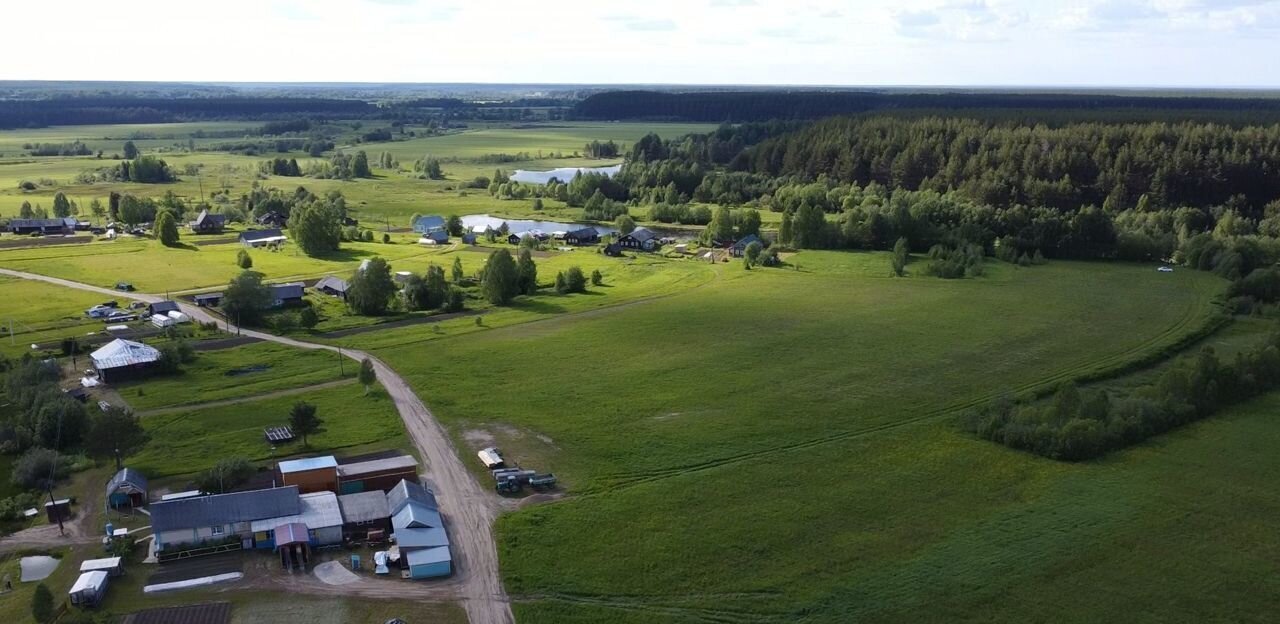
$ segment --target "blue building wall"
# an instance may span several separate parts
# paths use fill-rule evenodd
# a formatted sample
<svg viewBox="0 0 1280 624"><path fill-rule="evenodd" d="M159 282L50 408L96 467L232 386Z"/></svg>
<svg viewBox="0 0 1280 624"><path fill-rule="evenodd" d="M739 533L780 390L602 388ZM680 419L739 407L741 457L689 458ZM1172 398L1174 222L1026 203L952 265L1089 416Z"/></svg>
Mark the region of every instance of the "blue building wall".
<svg viewBox="0 0 1280 624"><path fill-rule="evenodd" d="M446 561L437 563L425 564L410 567L410 576L414 579L433 578L451 575L451 563Z"/></svg>

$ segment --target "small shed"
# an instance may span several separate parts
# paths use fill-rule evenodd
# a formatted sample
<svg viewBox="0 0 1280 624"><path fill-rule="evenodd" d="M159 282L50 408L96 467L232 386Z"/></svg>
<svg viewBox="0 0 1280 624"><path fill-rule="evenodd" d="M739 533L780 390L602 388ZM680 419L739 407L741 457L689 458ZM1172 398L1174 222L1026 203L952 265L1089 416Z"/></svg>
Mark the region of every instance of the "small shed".
<svg viewBox="0 0 1280 624"><path fill-rule="evenodd" d="M146 505L148 501L148 482L145 476L133 469L125 467L114 475L109 481L106 488L106 497L109 506L116 508L124 506L133 507L140 507Z"/></svg>
<svg viewBox="0 0 1280 624"><path fill-rule="evenodd" d="M357 539L366 539L370 531L379 531L386 535L391 529L390 513L386 494L380 489L356 493L341 495L338 499L343 519L343 532L345 536Z"/></svg>
<svg viewBox="0 0 1280 624"><path fill-rule="evenodd" d="M121 576L124 572L122 557L111 557L109 558L93 559L82 562L80 568L80 572L84 573L96 571L102 571L106 572L111 576Z"/></svg>
<svg viewBox="0 0 1280 624"><path fill-rule="evenodd" d="M448 243L449 239L448 233L444 230L434 230L434 231L423 233L418 242L425 245L439 245Z"/></svg>
<svg viewBox="0 0 1280 624"><path fill-rule="evenodd" d="M269 229L242 232L239 236L239 241L246 247L255 248L280 245L286 242L287 238L285 237L280 229L273 228Z"/></svg>
<svg viewBox="0 0 1280 624"><path fill-rule="evenodd" d="M470 232L463 234L462 239L462 243L469 245L475 245L477 242L477 234Z"/></svg>
<svg viewBox="0 0 1280 624"><path fill-rule="evenodd" d="M309 561L309 537L306 525L296 522L277 526L273 531L274 550L280 555L282 565L287 571L295 568L304 569Z"/></svg>
<svg viewBox="0 0 1280 624"><path fill-rule="evenodd" d="M149 316L160 315L168 315L172 312L180 312L180 307L177 302L169 300L149 304L147 308L147 313Z"/></svg>
<svg viewBox="0 0 1280 624"><path fill-rule="evenodd" d="M488 447L480 450L477 454L480 459L489 470L504 467L504 461L499 450L494 447Z"/></svg>
<svg viewBox="0 0 1280 624"><path fill-rule="evenodd" d="M80 575L69 591L70 602L74 605L84 607L97 607L105 595L109 577L107 571L95 570Z"/></svg>
<svg viewBox="0 0 1280 624"><path fill-rule="evenodd" d="M279 462L278 467L284 485L297 485L301 493L324 491L338 492L338 481L337 460L332 456L323 456L311 458L283 461Z"/></svg>
<svg viewBox="0 0 1280 624"><path fill-rule="evenodd" d="M283 284L273 284L268 286L270 293L270 297L272 304L275 308L298 306L302 304L306 286L302 283L285 283Z"/></svg>
<svg viewBox="0 0 1280 624"><path fill-rule="evenodd" d="M207 293L194 295L193 299L196 305L202 307L216 307L220 306L223 297L223 293L220 292L216 293Z"/></svg>
<svg viewBox="0 0 1280 624"><path fill-rule="evenodd" d="M71 515L71 499L61 499L44 503L45 510L49 523L56 523L60 520L64 521L70 519Z"/></svg>
<svg viewBox="0 0 1280 624"><path fill-rule="evenodd" d="M318 281L314 287L315 291L328 295L338 297L345 299L349 286L348 282L340 278L332 276L326 276Z"/></svg>
<svg viewBox="0 0 1280 624"><path fill-rule="evenodd" d="M452 571L451 566L451 554L448 545L434 547L409 550L403 557L409 573L409 577L413 579L436 578L450 575Z"/></svg>
<svg viewBox="0 0 1280 624"><path fill-rule="evenodd" d="M608 244L603 248L603 253L608 256L615 257L622 257L624 248L621 243L615 241Z"/></svg>

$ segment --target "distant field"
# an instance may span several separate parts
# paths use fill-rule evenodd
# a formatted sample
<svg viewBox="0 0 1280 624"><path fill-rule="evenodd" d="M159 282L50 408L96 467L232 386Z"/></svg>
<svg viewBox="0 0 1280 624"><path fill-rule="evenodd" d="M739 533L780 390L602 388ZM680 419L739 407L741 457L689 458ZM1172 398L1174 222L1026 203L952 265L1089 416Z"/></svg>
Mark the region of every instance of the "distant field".
<svg viewBox="0 0 1280 624"><path fill-rule="evenodd" d="M240 456L259 462L306 452L327 451L375 443L381 448L400 448L407 444L403 425L391 401L379 390L365 397L361 386L354 384L319 390L305 395L274 398L226 406L144 417L142 422L152 439L142 452L128 458L127 463L153 478L193 474L211 466L220 459ZM299 399L317 405L317 414L324 422L323 431L309 438L310 449L305 449L300 441L280 446L274 453L263 437L263 427L287 425L289 410Z"/></svg>
<svg viewBox="0 0 1280 624"><path fill-rule="evenodd" d="M1101 525L1136 526L1090 477L1089 467L1052 463L973 439L954 428L955 417L966 407L1004 393L1042 388L1158 350L1206 321L1225 282L1198 272L1158 275L1148 267L1062 263L1027 269L992 264L987 278L951 282L927 278L888 279L886 255L806 252L794 257L802 271L724 269L723 278L691 293L595 314L560 317L436 342L441 358L423 357L418 346L382 349L378 354L410 378L464 450L495 442L519 462L561 475L571 499L502 516L498 528L504 576L522 622L688 622L708 620L912 621L946 612L958 619L981 619L983 605L1032 576L1072 563L1070 542L1097 539ZM1027 614L1011 608L1004 619L1022 622Z"/></svg>
<svg viewBox="0 0 1280 624"><path fill-rule="evenodd" d="M0 215L13 216L24 200L50 208L55 192L63 192L86 209L95 196L104 202L111 191L158 197L169 191L195 202L219 189L228 189L234 198L248 191L254 182L289 190L301 185L318 192L340 189L348 198L353 215L370 224L389 218L395 226L405 226L413 213L469 214L514 209L517 203L527 212L528 202L502 202L489 197L486 191L469 190L464 198L458 190L447 190L480 175L491 176L495 169L547 169L571 166L595 166L613 161L550 157L555 152L568 157L592 140L613 141L629 145L651 131L667 137L714 129L714 124L614 123L561 123L519 126L474 123L469 130L453 134L380 143L353 144L348 138L338 141L340 151L365 150L373 160L383 151L391 152L406 170L427 154L445 160L446 181L419 180L400 172L377 169L375 179L344 181L280 177L258 178L258 164L265 159L280 156L297 158L304 167L309 158L300 152L252 156L200 151L189 153L173 150L175 143L184 146L194 131L251 131L262 124L229 122L217 123L86 126L0 131ZM153 136L158 138L134 141L142 151L158 154L179 172L180 182L156 185L114 183L78 184L74 179L80 172L118 164L109 157L122 150L124 141L130 136ZM20 157L23 143L62 143L83 139L94 150L103 149L106 157ZM475 159L487 154L515 154L528 153L528 160L498 164L478 164ZM28 192L18 189L20 181L50 179L56 184ZM199 176L181 174L187 165L200 165ZM197 147L233 139L195 139Z"/></svg>
<svg viewBox="0 0 1280 624"><path fill-rule="evenodd" d="M104 322L86 317L83 311L108 299L103 296L36 282L0 276L0 352L14 358L29 351L32 343L43 343L102 330Z"/></svg>

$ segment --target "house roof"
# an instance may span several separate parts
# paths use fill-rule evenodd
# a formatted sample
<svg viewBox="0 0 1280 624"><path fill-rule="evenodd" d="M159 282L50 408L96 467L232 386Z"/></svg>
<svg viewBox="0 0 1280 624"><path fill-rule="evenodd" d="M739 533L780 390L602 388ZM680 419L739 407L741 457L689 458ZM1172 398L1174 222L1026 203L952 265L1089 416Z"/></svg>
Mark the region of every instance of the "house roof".
<svg viewBox="0 0 1280 624"><path fill-rule="evenodd" d="M284 215L276 211L269 211L256 218L255 221L260 224L278 220L283 220L285 219Z"/></svg>
<svg viewBox="0 0 1280 624"><path fill-rule="evenodd" d="M415 501L431 509L438 509L438 504L434 495L431 491L415 481L402 480L387 493L389 508L393 515L399 512L408 501Z"/></svg>
<svg viewBox="0 0 1280 624"><path fill-rule="evenodd" d="M146 492L148 488L148 481L142 474L130 468L125 467L114 475L107 484L106 491L108 496L115 492L122 486L130 486L138 491Z"/></svg>
<svg viewBox="0 0 1280 624"><path fill-rule="evenodd" d="M368 491L338 496L338 501L344 523L367 522L386 519L390 517L386 494L380 490Z"/></svg>
<svg viewBox="0 0 1280 624"><path fill-rule="evenodd" d="M197 301L219 299L223 298L223 292L217 292L215 293L206 293L194 295L193 299Z"/></svg>
<svg viewBox="0 0 1280 624"><path fill-rule="evenodd" d="M226 216L222 214L211 213L206 209L200 212L193 223L197 225L201 225L206 223L217 224L221 224L225 223Z"/></svg>
<svg viewBox="0 0 1280 624"><path fill-rule="evenodd" d="M626 235L640 242L644 242L650 240L659 238L658 234L646 228L641 227L633 230L630 234Z"/></svg>
<svg viewBox="0 0 1280 624"><path fill-rule="evenodd" d="M180 311L179 303L169 300L149 304L149 308L153 314L160 313L167 313L173 311Z"/></svg>
<svg viewBox="0 0 1280 624"><path fill-rule="evenodd" d="M392 525L394 529L417 528L439 528L443 526L442 518L438 511L415 501L410 501L392 515Z"/></svg>
<svg viewBox="0 0 1280 624"><path fill-rule="evenodd" d="M428 238L440 242L448 242L449 236L447 232L443 230L435 230L423 234L421 238Z"/></svg>
<svg viewBox="0 0 1280 624"><path fill-rule="evenodd" d="M317 529L340 526L344 523L337 495L327 491L299 495L299 512L290 515L252 520L251 525L251 531L257 532L271 530L283 524L294 523L300 523L311 529Z"/></svg>
<svg viewBox="0 0 1280 624"><path fill-rule="evenodd" d="M442 546L414 549L405 553L406 562L411 566L438 563L451 562L451 553L447 545Z"/></svg>
<svg viewBox="0 0 1280 624"><path fill-rule="evenodd" d="M446 223L443 217L436 215L420 216L412 225L416 229L427 229L444 228Z"/></svg>
<svg viewBox="0 0 1280 624"><path fill-rule="evenodd" d="M444 528L406 528L394 530L396 544L402 549L411 548L424 548L444 546L449 546L449 541Z"/></svg>
<svg viewBox="0 0 1280 624"><path fill-rule="evenodd" d="M304 543L309 543L308 527L304 524L295 522L281 525L274 528L273 533L274 543L277 548L293 544Z"/></svg>
<svg viewBox="0 0 1280 624"><path fill-rule="evenodd" d="M269 285L272 298L277 299L301 299L304 295L304 284L300 283L287 283L285 284L275 284Z"/></svg>
<svg viewBox="0 0 1280 624"><path fill-rule="evenodd" d="M418 464L416 459L408 455L391 457L343 465L338 465L338 474L345 478L355 477L389 471L416 468Z"/></svg>
<svg viewBox="0 0 1280 624"><path fill-rule="evenodd" d="M279 471L283 474L329 468L336 468L338 464L336 460L333 456L316 457L282 461L278 465Z"/></svg>
<svg viewBox="0 0 1280 624"><path fill-rule="evenodd" d="M93 559L83 561L79 567L80 572L89 572L99 570L108 570L116 568L120 566L122 561L122 557L111 557L107 558Z"/></svg>
<svg viewBox="0 0 1280 624"><path fill-rule="evenodd" d="M580 229L567 232L564 237L574 236L578 238L598 236L599 232L593 227L585 227Z"/></svg>
<svg viewBox="0 0 1280 624"><path fill-rule="evenodd" d="M181 529L213 526L271 518L287 517L299 514L302 506L297 485L277 488L213 495L151 503L151 522L155 533Z"/></svg>
<svg viewBox="0 0 1280 624"><path fill-rule="evenodd" d="M756 234L750 234L735 242L733 246L736 248L742 248L744 249L753 242L761 242L761 240Z"/></svg>
<svg viewBox="0 0 1280 624"><path fill-rule="evenodd" d="M151 346L138 342L121 339L116 339L91 353L90 357L96 367L100 369L109 369L156 362L160 357L160 352Z"/></svg>
<svg viewBox="0 0 1280 624"><path fill-rule="evenodd" d="M239 240L244 241L253 241L266 240L278 238L284 238L282 231L277 228L269 228L271 229L255 230L242 232L239 236Z"/></svg>
<svg viewBox="0 0 1280 624"><path fill-rule="evenodd" d="M313 288L318 289L328 289L338 292L345 293L349 286L348 282L340 278L332 276L326 276L318 281Z"/></svg>

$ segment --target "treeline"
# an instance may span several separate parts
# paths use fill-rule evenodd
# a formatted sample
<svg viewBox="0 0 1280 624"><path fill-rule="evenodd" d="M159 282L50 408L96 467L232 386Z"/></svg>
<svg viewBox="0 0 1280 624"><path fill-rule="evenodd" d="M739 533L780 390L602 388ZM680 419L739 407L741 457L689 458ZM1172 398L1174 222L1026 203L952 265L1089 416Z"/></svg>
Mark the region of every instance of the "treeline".
<svg viewBox="0 0 1280 624"><path fill-rule="evenodd" d="M1141 111L1152 114L1166 112L1174 116L1204 112L1241 113L1275 120L1280 112L1280 100L1268 98L1141 96L1086 94L955 93L881 93L865 91L797 91L761 90L757 91L673 93L650 91L612 91L589 96L574 106L573 117L580 119L600 120L641 119L716 122L742 122L781 119L816 119L844 114L911 109L929 109L941 112L1011 110L1052 112L1061 111Z"/></svg>
<svg viewBox="0 0 1280 624"><path fill-rule="evenodd" d="M1208 346L1197 355L1177 361L1164 371L1154 383L1128 391L1095 390L1082 392L1073 385L1062 386L1047 405L1018 403L1005 399L970 414L969 424L977 436L1050 458L1072 461L1091 459L1117 449L1126 447L1187 423L1207 417L1220 409L1280 387L1280 336L1273 336L1252 351L1238 353L1233 361L1223 362Z"/></svg>
<svg viewBox="0 0 1280 624"><path fill-rule="evenodd" d="M92 155L94 152L87 147L82 141L74 141L70 143L33 143L24 144L23 149L27 150L30 156L81 156Z"/></svg>
<svg viewBox="0 0 1280 624"><path fill-rule="evenodd" d="M1160 206L1212 207L1241 196L1244 205L1256 210L1280 195L1280 126L1233 128L1211 124L1074 124L1060 128L1030 127L962 119L844 118L828 119L787 135L768 139L737 154L728 169L776 177L794 177L811 181L824 174L838 182L873 183L910 190L955 190L979 202L997 206L1028 205L1074 210L1085 204L1114 209L1132 207L1143 194Z"/></svg>
<svg viewBox="0 0 1280 624"><path fill-rule="evenodd" d="M74 96L23 100L0 100L0 128L39 127L54 125L74 125L140 123L161 123L200 120L241 119L305 116L312 118L347 119L375 116L378 108L364 100L331 98L234 96L230 97L184 98L110 96Z"/></svg>

